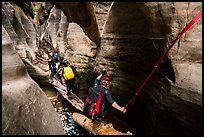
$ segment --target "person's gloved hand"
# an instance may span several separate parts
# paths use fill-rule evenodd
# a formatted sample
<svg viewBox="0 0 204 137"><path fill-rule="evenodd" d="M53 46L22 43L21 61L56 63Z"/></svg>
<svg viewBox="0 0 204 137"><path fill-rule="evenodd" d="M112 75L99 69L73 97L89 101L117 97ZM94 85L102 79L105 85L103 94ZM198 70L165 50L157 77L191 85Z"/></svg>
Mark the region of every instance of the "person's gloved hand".
<svg viewBox="0 0 204 137"><path fill-rule="evenodd" d="M124 113L126 113L126 108L124 107L122 107L120 111Z"/></svg>
<svg viewBox="0 0 204 137"><path fill-rule="evenodd" d="M103 75L107 74L106 70L102 70L101 74Z"/></svg>

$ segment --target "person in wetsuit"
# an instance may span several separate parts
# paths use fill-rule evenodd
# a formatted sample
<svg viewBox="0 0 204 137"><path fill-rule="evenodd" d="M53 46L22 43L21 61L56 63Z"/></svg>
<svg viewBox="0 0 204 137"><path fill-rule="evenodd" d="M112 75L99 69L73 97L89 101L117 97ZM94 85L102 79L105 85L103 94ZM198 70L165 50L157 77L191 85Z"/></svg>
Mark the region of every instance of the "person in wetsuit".
<svg viewBox="0 0 204 137"><path fill-rule="evenodd" d="M64 68L63 66L61 77L62 75L63 77L64 78L67 89L67 96L70 97L72 97L70 95L72 94L74 87L76 76L79 80L82 79L78 73L76 69L73 65L70 65L69 61L66 60L62 63L64 64ZM66 67L70 67L72 69L73 77L70 79L66 79L65 76L65 71L64 71ZM79 93L76 94L79 95ZM77 92L79 92L78 90Z"/></svg>
<svg viewBox="0 0 204 137"><path fill-rule="evenodd" d="M97 88L98 91L102 91L102 96L100 104L100 109L98 115L97 113L97 117L96 120L101 121L103 120L105 113L105 109L107 104L109 104L116 109L117 109L122 112L125 113L126 111L125 107L122 107L117 104L113 99L109 90L110 80L108 76L106 76L106 70L104 69L100 75L95 79L93 86L93 88ZM89 110L86 108L90 108L89 107L85 107L84 112L88 117Z"/></svg>
<svg viewBox="0 0 204 137"><path fill-rule="evenodd" d="M56 65L58 61L59 63L58 58L58 53L54 53L52 58L51 59L50 58L48 62L49 66L50 74L49 78L50 82L53 82L53 77L55 76L56 72Z"/></svg>

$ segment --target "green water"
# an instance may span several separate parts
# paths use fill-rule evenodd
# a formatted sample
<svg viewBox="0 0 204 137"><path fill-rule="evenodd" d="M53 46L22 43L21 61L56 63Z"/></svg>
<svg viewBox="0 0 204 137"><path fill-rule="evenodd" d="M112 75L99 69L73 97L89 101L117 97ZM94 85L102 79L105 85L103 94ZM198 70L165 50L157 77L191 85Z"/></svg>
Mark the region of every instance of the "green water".
<svg viewBox="0 0 204 137"><path fill-rule="evenodd" d="M40 86L41 88L45 93L55 109L56 112L58 112L59 116L62 121L64 125L64 131L66 135L89 135L83 128L79 126L73 121L72 114L74 111L72 107L73 106L70 106L69 102L60 95L59 96L58 94L58 92L54 87L44 86ZM57 94L58 96L58 97L57 98Z"/></svg>
<svg viewBox="0 0 204 137"><path fill-rule="evenodd" d="M53 87L49 86L51 87L47 86L40 86L41 88L45 93L48 97L53 97L57 95L57 90Z"/></svg>

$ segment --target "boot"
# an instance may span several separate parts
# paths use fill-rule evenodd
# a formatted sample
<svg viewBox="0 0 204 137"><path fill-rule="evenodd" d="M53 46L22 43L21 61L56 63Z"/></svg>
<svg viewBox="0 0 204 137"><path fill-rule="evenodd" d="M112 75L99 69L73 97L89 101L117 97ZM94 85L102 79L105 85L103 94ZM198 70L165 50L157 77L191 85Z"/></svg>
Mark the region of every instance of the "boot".
<svg viewBox="0 0 204 137"><path fill-rule="evenodd" d="M71 92L67 92L67 95L68 97L71 96Z"/></svg>

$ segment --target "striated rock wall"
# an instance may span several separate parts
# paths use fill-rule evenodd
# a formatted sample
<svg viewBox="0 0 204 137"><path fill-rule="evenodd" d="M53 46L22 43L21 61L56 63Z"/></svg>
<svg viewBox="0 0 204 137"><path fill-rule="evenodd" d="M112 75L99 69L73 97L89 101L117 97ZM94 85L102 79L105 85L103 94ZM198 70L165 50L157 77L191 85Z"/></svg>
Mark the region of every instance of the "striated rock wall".
<svg viewBox="0 0 204 137"><path fill-rule="evenodd" d="M101 46L95 61L101 66L104 66L109 69L109 74L112 78L112 92L116 100L120 102L121 105L125 105L131 98L144 81L147 76L151 71L159 58L166 50L171 41L174 40L177 35L187 24L201 9L201 3L193 2L156 2L122 3L114 2L111 7L108 13L108 17L104 27L101 42ZM174 46L174 48L161 63L157 71L152 76L148 82L143 88L141 92L136 99L135 103L130 109L127 114L130 122L135 118L136 123L133 123L134 127L147 134L162 134L159 129L157 132L155 129L160 120L160 113L163 108L172 110L168 116L171 120L175 119L184 124L176 128L170 128L164 123L163 123L167 129L165 134L176 134L177 130L181 131L179 134L201 134L201 122L197 119L202 119L201 113L202 95L201 59L202 52L201 49L202 46L201 41L201 18L199 20ZM197 132L189 126L188 120L193 122L194 127L197 127ZM197 108L192 110L178 109L174 109L180 106L182 108L190 107ZM192 115L186 115L186 111L191 111ZM187 132L181 132L184 128ZM186 117L185 120L179 116ZM174 112L173 117L169 116ZM172 105L169 100L173 100ZM184 99L180 102L179 98ZM177 96L171 96L172 94Z"/></svg>
<svg viewBox="0 0 204 137"><path fill-rule="evenodd" d="M172 94L177 96L182 99L202 106L202 16L182 37L181 39L172 49L169 54L171 58L175 72L176 80L177 78L175 85L172 85L171 92ZM183 28L192 20L201 9L201 3L197 2L187 2L182 4L176 3L174 5L177 12L178 19L177 23L180 28ZM175 27L175 24L172 24L172 31L174 35L178 31L174 31ZM181 29L178 30L181 31Z"/></svg>
<svg viewBox="0 0 204 137"><path fill-rule="evenodd" d="M59 134L64 135L63 129L63 125L58 115L55 111L51 103L45 94L35 82L31 79L26 70L25 66L22 61L18 54L15 50L14 44L11 39L9 35L2 25L2 62L2 121L2 134L5 135L52 135Z"/></svg>
<svg viewBox="0 0 204 137"><path fill-rule="evenodd" d="M42 83L47 83L48 81L48 72L43 71L40 67L41 66L36 60L35 52L37 52L38 48L36 38L37 34L35 29L31 21L25 14L22 10L22 9L18 7L15 3L4 2L2 5L2 24L9 35L11 39L14 44L13 45L18 54L25 64L28 71L32 78L34 78ZM48 69L48 66L46 64L45 69L49 70Z"/></svg>
<svg viewBox="0 0 204 137"><path fill-rule="evenodd" d="M2 13L3 17L2 30L2 134L5 135L57 135L64 135L62 120L61 122L60 118L45 94L40 88L37 83L32 80L28 73L24 64L21 59L24 53L24 48L31 48L31 51L35 50L35 47L28 47L33 45L27 45L25 41L26 37L23 32L29 32L24 30L27 27L18 27L22 25L16 25L15 22L18 23L15 19L18 14L18 8L14 7L8 3L3 3ZM29 39L32 39L32 35L31 31L36 32L32 30L27 34L27 37L31 36ZM32 29L32 24L29 25L28 28ZM19 52L18 46L22 48ZM12 14L12 10L16 15ZM23 16L19 18L25 19ZM28 43L32 44L32 40ZM10 21L7 20L10 19Z"/></svg>

